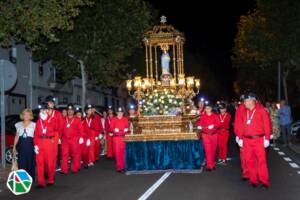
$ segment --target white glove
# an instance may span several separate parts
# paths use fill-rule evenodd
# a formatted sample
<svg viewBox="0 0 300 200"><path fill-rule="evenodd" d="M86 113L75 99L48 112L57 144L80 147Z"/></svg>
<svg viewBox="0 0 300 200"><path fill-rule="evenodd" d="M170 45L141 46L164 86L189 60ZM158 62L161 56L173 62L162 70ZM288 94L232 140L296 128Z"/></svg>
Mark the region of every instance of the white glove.
<svg viewBox="0 0 300 200"><path fill-rule="evenodd" d="M235 138L236 143L238 144L240 139L239 138L237 135Z"/></svg>
<svg viewBox="0 0 300 200"><path fill-rule="evenodd" d="M265 139L264 137L264 147L267 148L269 147L270 143L270 141Z"/></svg>
<svg viewBox="0 0 300 200"><path fill-rule="evenodd" d="M274 135L272 133L270 136L270 139L273 139L274 137Z"/></svg>
<svg viewBox="0 0 300 200"><path fill-rule="evenodd" d="M95 137L96 142L98 139L98 137Z"/></svg>
<svg viewBox="0 0 300 200"><path fill-rule="evenodd" d="M109 133L109 136L113 136L113 133Z"/></svg>
<svg viewBox="0 0 300 200"><path fill-rule="evenodd" d="M210 129L210 130L214 128L214 125L210 125L209 124L208 129Z"/></svg>
<svg viewBox="0 0 300 200"><path fill-rule="evenodd" d="M238 142L239 147L242 148L243 148L243 140L241 138Z"/></svg>
<svg viewBox="0 0 300 200"><path fill-rule="evenodd" d="M39 148L36 144L34 147L34 151L37 156L39 152Z"/></svg>
<svg viewBox="0 0 300 200"><path fill-rule="evenodd" d="M91 143L90 139L88 139L86 143L87 147L89 147Z"/></svg>
<svg viewBox="0 0 300 200"><path fill-rule="evenodd" d="M128 128L126 128L125 127L124 132L128 132Z"/></svg>
<svg viewBox="0 0 300 200"><path fill-rule="evenodd" d="M79 140L79 144L83 144L84 143L84 139L81 137Z"/></svg>
<svg viewBox="0 0 300 200"><path fill-rule="evenodd" d="M61 144L61 139L59 139L58 142L58 144Z"/></svg>
<svg viewBox="0 0 300 200"><path fill-rule="evenodd" d="M202 126L197 126L197 129L202 130Z"/></svg>
<svg viewBox="0 0 300 200"><path fill-rule="evenodd" d="M119 129L117 128L114 129L115 132L119 132Z"/></svg>
<svg viewBox="0 0 300 200"><path fill-rule="evenodd" d="M104 136L102 135L104 134L99 134L99 139L102 140Z"/></svg>

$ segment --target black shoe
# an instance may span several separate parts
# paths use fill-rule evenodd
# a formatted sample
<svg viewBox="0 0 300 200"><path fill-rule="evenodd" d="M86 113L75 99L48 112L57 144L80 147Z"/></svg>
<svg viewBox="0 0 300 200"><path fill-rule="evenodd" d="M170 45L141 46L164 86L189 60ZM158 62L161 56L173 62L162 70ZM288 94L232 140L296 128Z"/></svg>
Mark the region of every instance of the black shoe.
<svg viewBox="0 0 300 200"><path fill-rule="evenodd" d="M55 183L48 183L47 186L51 186L50 187L55 185L53 184Z"/></svg>
<svg viewBox="0 0 300 200"><path fill-rule="evenodd" d="M88 166L84 166L84 169L88 169L89 167Z"/></svg>
<svg viewBox="0 0 300 200"><path fill-rule="evenodd" d="M242 181L246 182L247 180L248 182L248 178L246 177L242 177L242 179L241 177Z"/></svg>
<svg viewBox="0 0 300 200"><path fill-rule="evenodd" d="M270 186L266 184L262 184L262 186L261 187L265 189L269 189Z"/></svg>
<svg viewBox="0 0 300 200"><path fill-rule="evenodd" d="M46 187L43 185L37 185L36 188L38 189L42 189Z"/></svg>
<svg viewBox="0 0 300 200"><path fill-rule="evenodd" d="M258 184L251 183L251 185L253 188L257 188Z"/></svg>
<svg viewBox="0 0 300 200"><path fill-rule="evenodd" d="M211 172L213 170L209 168L206 168L206 169L207 172Z"/></svg>

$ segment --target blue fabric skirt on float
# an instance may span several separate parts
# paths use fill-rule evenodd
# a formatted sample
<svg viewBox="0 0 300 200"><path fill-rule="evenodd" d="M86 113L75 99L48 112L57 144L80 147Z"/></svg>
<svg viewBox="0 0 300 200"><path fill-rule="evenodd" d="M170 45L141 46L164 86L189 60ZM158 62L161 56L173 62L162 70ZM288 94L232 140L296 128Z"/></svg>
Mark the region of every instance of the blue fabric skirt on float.
<svg viewBox="0 0 300 200"><path fill-rule="evenodd" d="M152 173L166 171L185 172L189 172L194 173L201 172L202 166L204 159L204 151L203 147L202 140L180 140L178 141L134 141L126 143L126 171L128 174L133 173Z"/></svg>

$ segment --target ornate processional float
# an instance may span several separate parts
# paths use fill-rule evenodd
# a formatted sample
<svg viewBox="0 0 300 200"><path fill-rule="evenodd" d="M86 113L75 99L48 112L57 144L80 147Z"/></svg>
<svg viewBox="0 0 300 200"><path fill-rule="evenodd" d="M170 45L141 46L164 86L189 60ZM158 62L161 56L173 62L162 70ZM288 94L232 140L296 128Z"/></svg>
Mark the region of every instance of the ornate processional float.
<svg viewBox="0 0 300 200"><path fill-rule="evenodd" d="M163 15L161 18L161 24L153 27L153 29L145 33L143 42L145 47L146 74L145 77L137 76L131 80L127 80L127 87L129 95L136 99L138 103L138 111L139 115L130 119L131 128L131 134L126 135L126 173L149 173L173 170L187 172L185 171L201 172L202 165L204 157L203 145L193 127L197 119L196 112L192 99L198 92L200 87L200 80L190 76L185 77L183 47L185 40L184 35L172 26L166 24L166 19Z"/></svg>
<svg viewBox="0 0 300 200"><path fill-rule="evenodd" d="M139 116L132 120L132 130L130 135L126 136L126 141L157 140L183 140L196 139L197 135L193 130L196 118L196 110L194 105L192 99L199 91L201 81L193 76L186 76L184 69L184 55L183 46L185 42L184 34L175 29L173 26L166 23L166 17L162 16L159 25L154 26L152 30L145 32L143 41L145 48L145 61L146 73L145 77L137 76L130 80L127 80L127 87L129 95L136 99L138 103L138 110Z"/></svg>

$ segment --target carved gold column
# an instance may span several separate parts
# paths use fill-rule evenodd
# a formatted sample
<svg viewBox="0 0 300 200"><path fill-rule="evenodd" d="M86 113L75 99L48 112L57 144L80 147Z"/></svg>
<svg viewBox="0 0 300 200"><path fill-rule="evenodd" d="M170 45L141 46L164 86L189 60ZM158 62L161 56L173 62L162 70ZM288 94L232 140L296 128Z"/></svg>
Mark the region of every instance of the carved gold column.
<svg viewBox="0 0 300 200"><path fill-rule="evenodd" d="M152 46L150 43L149 47L150 55L149 54L150 58L150 78L153 78L153 66L152 51Z"/></svg>
<svg viewBox="0 0 300 200"><path fill-rule="evenodd" d="M177 45L176 51L177 49L177 64L178 74L181 74L180 67L180 56L179 49L179 45L178 43L177 43L176 47Z"/></svg>
<svg viewBox="0 0 300 200"><path fill-rule="evenodd" d="M146 63L146 75L148 79L149 77L149 66L148 51L148 46L149 45L145 44L145 48L146 60L145 59Z"/></svg>
<svg viewBox="0 0 300 200"><path fill-rule="evenodd" d="M173 75L176 80L176 55L175 46L175 42L173 45Z"/></svg>
<svg viewBox="0 0 300 200"><path fill-rule="evenodd" d="M158 80L158 66L157 53L157 44L155 47L155 76L157 82Z"/></svg>
<svg viewBox="0 0 300 200"><path fill-rule="evenodd" d="M183 51L183 45L182 41L180 45L181 53L181 71L184 75L184 64Z"/></svg>

